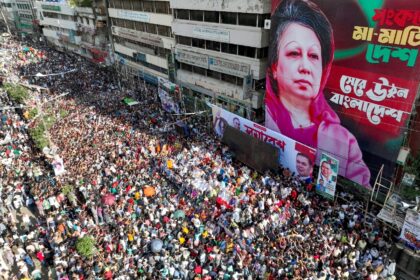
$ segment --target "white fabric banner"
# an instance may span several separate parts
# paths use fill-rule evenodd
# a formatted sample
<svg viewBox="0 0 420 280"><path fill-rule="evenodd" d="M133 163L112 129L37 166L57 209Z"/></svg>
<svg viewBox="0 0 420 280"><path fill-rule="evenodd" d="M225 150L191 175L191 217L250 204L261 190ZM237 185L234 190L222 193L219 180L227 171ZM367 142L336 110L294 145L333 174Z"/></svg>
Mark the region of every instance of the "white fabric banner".
<svg viewBox="0 0 420 280"><path fill-rule="evenodd" d="M210 103L206 103L212 108L213 120L213 125L215 133L219 136L222 137L227 124L242 131L256 138L280 148L280 157L279 162L282 167L287 168L292 172L293 172L303 180L311 178L316 154L316 150L300 143L277 132L275 132L263 126L241 117Z"/></svg>

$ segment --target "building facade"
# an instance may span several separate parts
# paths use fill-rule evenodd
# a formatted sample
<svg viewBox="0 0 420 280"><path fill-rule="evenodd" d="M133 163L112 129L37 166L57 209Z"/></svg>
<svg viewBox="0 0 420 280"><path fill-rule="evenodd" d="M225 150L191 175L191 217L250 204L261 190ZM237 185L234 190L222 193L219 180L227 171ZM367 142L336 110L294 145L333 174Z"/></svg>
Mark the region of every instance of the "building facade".
<svg viewBox="0 0 420 280"><path fill-rule="evenodd" d="M28 34L32 34L37 31L36 30L35 22L36 18L36 15L34 7L34 2L31 0L15 0L16 4L17 12L16 24L17 28L21 34L22 35L24 36Z"/></svg>
<svg viewBox="0 0 420 280"><path fill-rule="evenodd" d="M48 43L52 45L61 51L70 52L83 56L95 63L103 64L107 65L111 64L110 53L110 46L108 41L106 9L106 5L104 1L83 1L82 3L76 2L77 5L72 4L68 1L55 2L49 1L36 1L36 11L40 26L42 26L42 32Z"/></svg>
<svg viewBox="0 0 420 280"><path fill-rule="evenodd" d="M109 0L108 14L111 22L111 38L115 55L115 62L119 72L122 76L122 80L132 84L134 86L144 80L153 84L158 84L158 77L167 78L171 70L171 63L172 51L175 46L175 40L171 28L173 18L169 1L148 1L126 0Z"/></svg>
<svg viewBox="0 0 420 280"><path fill-rule="evenodd" d="M0 21L10 28L10 32L14 33L15 32L17 31L17 25L16 25L18 17L17 8L15 1L16 0L0 0L1 12Z"/></svg>
<svg viewBox="0 0 420 280"><path fill-rule="evenodd" d="M108 39L108 25L106 11L106 3L102 0L97 1L93 1L85 7L75 7L76 25L78 34L80 34L81 38L80 46L78 53L93 62L98 64L109 65L112 63L110 54L111 46Z"/></svg>
<svg viewBox="0 0 420 280"><path fill-rule="evenodd" d="M262 119L262 111L265 83L265 75L268 55L269 31L264 28L265 20L270 19L271 5L271 0L252 0L248 1L236 0L229 1L217 0L211 1L189 0L171 0L174 17L172 28L176 42L175 52L176 64L176 82L188 89L195 95L208 100L242 116L255 120Z"/></svg>

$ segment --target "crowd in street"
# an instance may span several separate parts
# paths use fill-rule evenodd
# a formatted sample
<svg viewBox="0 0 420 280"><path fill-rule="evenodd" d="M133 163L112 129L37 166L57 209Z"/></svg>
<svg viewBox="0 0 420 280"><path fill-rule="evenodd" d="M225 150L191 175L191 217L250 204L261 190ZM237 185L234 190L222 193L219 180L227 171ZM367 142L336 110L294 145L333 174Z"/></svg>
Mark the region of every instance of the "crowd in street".
<svg viewBox="0 0 420 280"><path fill-rule="evenodd" d="M313 185L302 182L285 169L275 173L259 174L233 159L228 149L214 136L209 134L199 115L185 119L192 131L187 137L175 131L176 117L165 112L158 101L156 86L145 84L133 90L119 89L112 75L83 59L47 48L32 46L28 60L21 54L26 45L11 39L1 47L11 50L11 57L8 65L9 79L48 88L48 92L33 90L34 97L44 102L63 94L68 95L55 99L49 109L58 119L49 131L50 149L42 153L32 147L27 130L31 122L23 118L20 109L0 111L0 195L0 279L41 279L45 274L50 279L368 279L394 279L395 261L388 256L393 242L391 231L365 213L363 202L354 201L341 203L326 200L315 193ZM96 254L90 258L82 257L75 248L77 239L91 235L95 240ZM64 160L64 173L56 177L48 163L57 155ZM126 96L139 100L139 104L129 107L121 101ZM6 94L1 94L0 107L12 105ZM65 72L78 69L67 74L36 77L36 73L49 74Z"/></svg>

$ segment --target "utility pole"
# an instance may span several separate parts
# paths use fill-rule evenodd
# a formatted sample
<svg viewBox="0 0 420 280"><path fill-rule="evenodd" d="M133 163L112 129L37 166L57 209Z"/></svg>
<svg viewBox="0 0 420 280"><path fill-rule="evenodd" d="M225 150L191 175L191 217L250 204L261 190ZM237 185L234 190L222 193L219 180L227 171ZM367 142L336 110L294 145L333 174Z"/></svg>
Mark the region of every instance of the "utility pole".
<svg viewBox="0 0 420 280"><path fill-rule="evenodd" d="M7 20L4 15L2 6L0 4L0 11L2 15L4 21L6 25L7 31L10 35L11 34L9 24Z"/></svg>

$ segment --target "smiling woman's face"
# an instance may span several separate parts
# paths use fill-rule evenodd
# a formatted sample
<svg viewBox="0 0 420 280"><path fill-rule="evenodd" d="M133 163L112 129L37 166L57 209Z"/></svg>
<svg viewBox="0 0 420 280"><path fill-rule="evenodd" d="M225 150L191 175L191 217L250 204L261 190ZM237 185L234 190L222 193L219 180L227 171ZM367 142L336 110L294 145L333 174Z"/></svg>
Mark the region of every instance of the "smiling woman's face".
<svg viewBox="0 0 420 280"><path fill-rule="evenodd" d="M290 95L306 100L312 100L317 96L320 86L322 74L322 68L321 45L316 35L311 29L296 23L291 23L284 31L280 39L278 46L278 62L274 70L274 76L277 82L280 95L286 98Z"/></svg>

